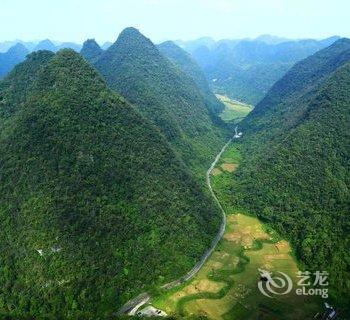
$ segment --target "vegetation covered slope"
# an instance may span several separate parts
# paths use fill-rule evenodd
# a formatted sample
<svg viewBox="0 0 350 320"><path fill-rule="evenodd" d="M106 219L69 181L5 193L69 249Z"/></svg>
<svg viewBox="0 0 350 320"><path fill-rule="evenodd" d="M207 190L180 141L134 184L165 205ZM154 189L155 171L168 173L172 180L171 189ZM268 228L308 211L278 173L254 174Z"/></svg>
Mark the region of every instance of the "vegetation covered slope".
<svg viewBox="0 0 350 320"><path fill-rule="evenodd" d="M4 79L0 83L0 129L6 123L6 119L10 117L23 106L26 100L29 89L36 78L40 69L47 63L50 61L54 54L50 51L38 51L27 56L26 63L22 63L16 66L12 72Z"/></svg>
<svg viewBox="0 0 350 320"><path fill-rule="evenodd" d="M8 72L12 70L15 65L23 61L28 53L29 53L28 49L23 45L19 43L17 43L17 44L11 47L8 51L4 53L0 53L0 79L6 76Z"/></svg>
<svg viewBox="0 0 350 320"><path fill-rule="evenodd" d="M210 88L207 80L203 72L191 55L182 49L173 42L171 41L166 41L157 46L161 53L176 65L193 80L201 91L204 97L209 109L214 116L219 114L224 110L224 106L215 96L212 92Z"/></svg>
<svg viewBox="0 0 350 320"><path fill-rule="evenodd" d="M210 112L200 91L192 80L177 67L162 55L154 44L137 30L133 28L127 28L119 36L116 42L104 52L95 64L96 68L102 73L110 87L120 93L138 108L141 113L160 129L167 139L191 168L207 169L212 157L218 152L224 141L222 129L213 123L214 119L210 117Z"/></svg>
<svg viewBox="0 0 350 320"><path fill-rule="evenodd" d="M293 127L303 118L308 107L308 103L318 89L328 78L335 70L350 60L350 40L345 38L339 40L332 45L299 62L280 80L275 84L264 98L254 109L244 123L245 130L267 136L272 136L277 135L279 131L284 131Z"/></svg>
<svg viewBox="0 0 350 320"><path fill-rule="evenodd" d="M341 39L331 46L300 62L272 88L266 97L242 123L244 135L243 144L243 156L245 160L237 172L238 182L233 188L232 195L239 206L257 214L290 238L299 257L310 271L327 270L332 290L332 296L339 302L346 303L350 296L349 215L349 179L350 67L350 39Z"/></svg>
<svg viewBox="0 0 350 320"><path fill-rule="evenodd" d="M103 52L103 51L94 39L89 39L85 41L81 50L80 53L83 57L92 63L96 62L96 61Z"/></svg>
<svg viewBox="0 0 350 320"><path fill-rule="evenodd" d="M219 214L161 134L120 96L110 90L97 72L79 55L71 50L63 50L54 55L45 51L32 54L27 61L17 67L5 81L0 90L0 108L7 110L1 114L0 153L0 262L0 314L16 317L29 316L41 317L98 319L111 314L125 301L140 291L148 290L150 286L172 280L188 271L210 243L219 225ZM32 85L26 87L30 73Z"/></svg>
<svg viewBox="0 0 350 320"><path fill-rule="evenodd" d="M203 69L215 93L227 95L228 97L251 104L256 105L264 96L274 83L284 75L294 64L319 50L328 46L335 41L337 37L321 40L322 41L312 40L288 41L275 44L267 43L260 40L229 40L221 41L210 47L201 47L194 49L191 53L195 59Z"/></svg>

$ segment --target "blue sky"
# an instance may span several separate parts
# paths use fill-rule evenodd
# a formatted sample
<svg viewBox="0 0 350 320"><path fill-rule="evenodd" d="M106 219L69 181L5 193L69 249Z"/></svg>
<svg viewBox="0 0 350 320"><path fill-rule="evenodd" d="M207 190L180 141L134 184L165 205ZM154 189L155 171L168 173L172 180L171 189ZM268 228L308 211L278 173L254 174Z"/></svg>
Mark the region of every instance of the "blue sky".
<svg viewBox="0 0 350 320"><path fill-rule="evenodd" d="M81 42L88 38L95 38L98 42L114 41L121 30L126 27L131 26L137 27L142 32L156 42L168 39L182 39L187 40L205 36L210 36L216 39L253 37L263 34L270 34L291 38L323 38L333 35L350 37L350 0L192 0L37 0L0 0L0 41L19 39L27 40L48 38L60 41L74 41Z"/></svg>

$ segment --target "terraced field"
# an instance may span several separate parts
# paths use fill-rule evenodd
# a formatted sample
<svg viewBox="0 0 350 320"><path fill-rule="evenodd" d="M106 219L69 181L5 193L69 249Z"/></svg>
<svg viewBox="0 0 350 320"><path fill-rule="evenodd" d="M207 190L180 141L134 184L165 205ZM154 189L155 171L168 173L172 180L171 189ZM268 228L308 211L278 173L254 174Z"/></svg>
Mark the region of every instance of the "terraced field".
<svg viewBox="0 0 350 320"><path fill-rule="evenodd" d="M256 218L230 209L227 219L227 226L224 237L213 254L192 281L180 287L154 297L151 302L153 306L165 311L169 315L173 315L177 317L196 315L202 315L214 320L255 319L311 319L321 309L321 301L317 298L296 295L294 289L288 295L277 295L271 298L265 296L258 290L258 283L261 279L259 268L273 272L283 272L290 276L295 285L298 267L293 257L289 243L278 236L274 231L267 228ZM214 190L222 183L234 178L234 172L240 160L239 151L235 146L231 146L223 155L221 160L218 164L216 174L212 176ZM217 194L220 200L222 199L228 209L226 194L221 193L219 188Z"/></svg>

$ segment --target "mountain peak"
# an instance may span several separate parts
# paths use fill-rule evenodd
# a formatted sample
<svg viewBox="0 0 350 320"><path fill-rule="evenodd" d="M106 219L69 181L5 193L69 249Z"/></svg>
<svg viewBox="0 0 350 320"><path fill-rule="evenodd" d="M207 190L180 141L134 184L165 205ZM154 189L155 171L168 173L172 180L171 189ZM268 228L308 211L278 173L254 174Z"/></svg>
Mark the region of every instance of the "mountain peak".
<svg viewBox="0 0 350 320"><path fill-rule="evenodd" d="M213 139L220 142L221 137L218 129L211 119L210 107L207 105L203 95L193 79L168 58L164 56L158 48L147 38L134 28L127 28L119 36L116 42L102 54L94 65L102 74L111 88L123 95L126 99L137 107L140 112L144 116L160 129L165 136L176 148L180 155L184 157L186 163L201 162L200 167L204 164L204 153L200 154L195 160L191 159L189 150L197 148L201 144L207 148L207 139ZM181 60L182 65L189 69L193 67L192 61L188 62L190 57L179 48L180 54L175 54L176 60ZM190 140L198 134L197 146ZM201 156L203 161L198 160Z"/></svg>
<svg viewBox="0 0 350 320"><path fill-rule="evenodd" d="M157 47L169 48L180 51L180 50L186 52L182 49L172 41L170 40L167 41L163 42Z"/></svg>
<svg viewBox="0 0 350 320"><path fill-rule="evenodd" d="M92 78L91 73L96 78L100 78L100 77L96 71L81 57L81 55L72 49L68 48L66 48L58 51L53 58L57 67L61 65L65 67L65 70L70 70L68 73L72 72L73 74L77 73L82 74L86 71L90 74L90 78ZM68 61L69 63L66 62Z"/></svg>
<svg viewBox="0 0 350 320"><path fill-rule="evenodd" d="M297 63L285 74L285 76L276 82L265 96L254 109L251 114L246 120L250 122L250 118L257 117L261 118L263 114L272 112L276 106L283 102L288 101L288 99L293 98L297 94L301 96L315 88L323 82L338 68L346 63L350 60L350 39L345 38L341 38L328 47L318 51L312 55Z"/></svg>
<svg viewBox="0 0 350 320"><path fill-rule="evenodd" d="M0 79L1 79L17 64L23 61L28 53L29 53L28 49L22 44L18 43L13 46L9 48L7 52L3 53L0 53Z"/></svg>
<svg viewBox="0 0 350 320"><path fill-rule="evenodd" d="M140 33L137 29L131 27L123 30L118 37L116 41L95 60L95 66L106 76L108 73L113 79L108 80L112 82L119 81L125 72L120 69L128 60L130 67L134 64L133 73L139 67L149 69L151 73L157 72L160 65L167 64L168 60L163 57L155 45L150 40ZM112 71L119 70L118 73ZM112 62L113 68L111 65Z"/></svg>
<svg viewBox="0 0 350 320"><path fill-rule="evenodd" d="M117 46L121 46L126 48L130 48L132 50L142 49L143 50L147 48L150 49L157 49L154 45L151 41L151 40L146 37L137 29L133 27L128 27L121 32L117 40L110 48L111 49L117 45Z"/></svg>
<svg viewBox="0 0 350 320"><path fill-rule="evenodd" d="M40 44L43 45L54 45L52 41L48 39L45 39L39 42L39 46Z"/></svg>
<svg viewBox="0 0 350 320"><path fill-rule="evenodd" d="M100 47L96 41L95 39L88 39L83 43L83 47L89 47L100 48Z"/></svg>
<svg viewBox="0 0 350 320"><path fill-rule="evenodd" d="M221 213L160 132L146 120L120 96L110 90L95 69L74 50L65 49L49 57L49 61L39 68L24 68L4 86L0 86L1 106L4 102L18 106L17 113L2 123L0 150L0 203L1 215L9 218L1 220L1 228L7 232L1 239L6 248L16 245L13 250L1 250L1 257L9 271L2 280L17 290L6 296L4 301L9 305L12 299L22 299L24 306L36 304L39 296L41 304L50 306L59 305L64 307L52 312L52 318L67 318L68 314L77 319L82 312L87 318L96 319L103 312L104 317L114 313L124 300L118 297L129 291L131 296L138 293L138 282L150 286L158 282L161 276L167 279L173 278L173 268L162 269L165 264L176 265L176 271L183 275L194 260L199 260L219 228ZM30 87L22 87L23 82L17 82L22 72L28 80L28 69L37 70L31 76ZM39 266L36 268L19 268L23 263L22 248L28 248L25 264ZM65 294L84 308L83 312L66 303ZM47 294L41 295L43 289L49 282L51 291L65 293L54 295ZM18 172L12 168L18 168L21 172L21 179L14 179ZM13 228L13 218L16 222L23 229ZM144 239L153 239L151 248ZM41 51L30 56L42 56L45 52ZM62 254L52 248L62 248ZM24 270L18 278L17 270ZM67 278L64 288L60 283ZM132 261L144 261L140 265ZM156 250L158 259L153 258ZM30 293L23 296L23 290ZM158 249L158 243L164 244Z"/></svg>
<svg viewBox="0 0 350 320"><path fill-rule="evenodd" d="M213 118L217 122L218 120L215 114L219 114L222 111L224 107L217 99L210 90L209 85L205 76L203 72L199 66L189 53L182 49L178 45L171 41L167 41L162 43L157 46L160 52L183 71L183 72L193 80L197 86L202 92L202 94L205 99L210 111Z"/></svg>
<svg viewBox="0 0 350 320"><path fill-rule="evenodd" d="M333 47L340 46L338 47L348 46L346 47L350 46L350 39L343 37L345 38L336 38L339 40L336 40L332 45ZM337 39L335 38L337 37L332 37L325 40L332 39Z"/></svg>
<svg viewBox="0 0 350 320"><path fill-rule="evenodd" d="M96 41L94 40L96 39L89 39L85 41L81 50L80 53L84 58L91 62L94 62L103 52L103 51Z"/></svg>
<svg viewBox="0 0 350 320"><path fill-rule="evenodd" d="M28 50L23 44L19 43L16 44L10 48L7 52L13 54L25 54L25 55L30 52Z"/></svg>
<svg viewBox="0 0 350 320"><path fill-rule="evenodd" d="M119 36L126 35L131 36L129 35L138 36L144 37L138 29L134 27L128 27L124 29L123 30L120 34Z"/></svg>
<svg viewBox="0 0 350 320"><path fill-rule="evenodd" d="M185 60L187 63L191 62L192 64L196 64L196 63L190 54L184 50L172 41L165 41L157 46L160 52L169 59L172 60L179 60L179 59L184 62Z"/></svg>
<svg viewBox="0 0 350 320"><path fill-rule="evenodd" d="M40 41L34 49L33 51L43 50L47 50L55 52L56 51L56 47L49 39L45 39L45 40Z"/></svg>

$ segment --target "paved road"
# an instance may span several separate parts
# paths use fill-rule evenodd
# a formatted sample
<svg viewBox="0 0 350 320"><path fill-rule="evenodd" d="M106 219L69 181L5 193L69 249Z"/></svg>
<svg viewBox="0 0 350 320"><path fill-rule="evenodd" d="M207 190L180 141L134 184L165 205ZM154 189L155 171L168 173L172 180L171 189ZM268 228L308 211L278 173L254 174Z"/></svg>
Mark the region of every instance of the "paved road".
<svg viewBox="0 0 350 320"><path fill-rule="evenodd" d="M180 285L194 277L198 272L212 253L223 235L226 227L226 215L224 210L212 189L210 178L211 171L213 170L220 158L223 153L231 142L232 137L225 145L215 159L208 170L206 174L206 182L212 196L219 207L221 211L222 216L222 220L219 231L216 236L212 242L210 247L204 254L201 258L199 262L186 274L180 278L176 280L166 284L161 287L164 289L170 289ZM140 307L148 302L151 297L149 293L143 293L130 300L118 311L117 315L127 314L130 315L134 315Z"/></svg>
<svg viewBox="0 0 350 320"><path fill-rule="evenodd" d="M151 296L147 293L143 293L130 300L117 312L117 316L125 314L131 315L135 315L135 314L140 307L145 304L150 300Z"/></svg>
<svg viewBox="0 0 350 320"><path fill-rule="evenodd" d="M210 178L211 171L213 170L219 160L221 156L231 142L232 140L231 138L227 143L221 150L219 154L218 154L208 170L206 174L206 182L212 196L219 207L221 211L222 217L222 221L218 232L216 236L212 242L210 247L204 254L200 260L187 274L176 280L167 284L163 285L162 288L166 289L170 289L180 285L194 277L198 272L212 253L225 232L226 224L226 216L225 212L222 207L213 190L212 189Z"/></svg>

